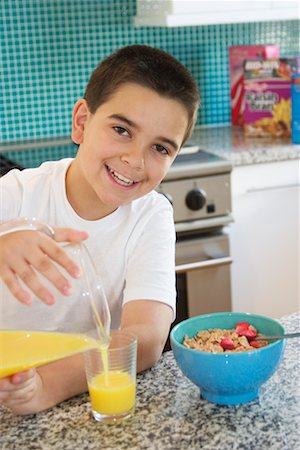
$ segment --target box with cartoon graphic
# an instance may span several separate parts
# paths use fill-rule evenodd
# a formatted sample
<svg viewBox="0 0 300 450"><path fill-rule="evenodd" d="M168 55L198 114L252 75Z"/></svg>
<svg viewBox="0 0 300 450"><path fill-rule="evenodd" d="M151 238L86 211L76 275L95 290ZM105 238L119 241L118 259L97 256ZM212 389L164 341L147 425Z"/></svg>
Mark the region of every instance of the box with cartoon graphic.
<svg viewBox="0 0 300 450"><path fill-rule="evenodd" d="M298 70L298 60L300 65L300 59L296 58L278 58L276 59L249 59L244 62L244 78L245 106L243 114L244 120L244 131L246 136L258 136L291 137L291 76L293 72Z"/></svg>
<svg viewBox="0 0 300 450"><path fill-rule="evenodd" d="M230 94L231 116L231 124L237 126L243 126L244 98L244 82L243 67L245 59L256 58L264 59L269 58L279 58L279 48L275 45L239 45L229 47Z"/></svg>

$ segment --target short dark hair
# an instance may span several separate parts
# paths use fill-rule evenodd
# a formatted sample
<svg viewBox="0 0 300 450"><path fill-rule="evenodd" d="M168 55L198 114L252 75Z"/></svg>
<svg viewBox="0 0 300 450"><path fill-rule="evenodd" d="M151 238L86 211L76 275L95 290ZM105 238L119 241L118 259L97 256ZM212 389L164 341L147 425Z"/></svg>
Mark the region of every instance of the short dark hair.
<svg viewBox="0 0 300 450"><path fill-rule="evenodd" d="M197 86L189 71L175 58L163 50L144 45L130 45L119 49L103 60L96 68L92 74L89 81L84 95L91 113L95 113L99 106L107 101L113 94L117 88L126 83L132 82L151 89L165 97L173 99L181 103L188 113L188 125L183 143L188 139L191 134L196 121L199 102L199 96Z"/></svg>

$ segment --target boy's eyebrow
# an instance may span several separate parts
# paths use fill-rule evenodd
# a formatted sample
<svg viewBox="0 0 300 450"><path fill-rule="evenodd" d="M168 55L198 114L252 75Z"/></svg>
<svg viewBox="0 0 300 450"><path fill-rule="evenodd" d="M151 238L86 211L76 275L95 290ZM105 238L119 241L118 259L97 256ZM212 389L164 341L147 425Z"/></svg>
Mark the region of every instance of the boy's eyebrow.
<svg viewBox="0 0 300 450"><path fill-rule="evenodd" d="M129 126L136 129L139 129L139 127L136 123L129 119L127 117L120 114L111 114L109 117L109 118L119 120L125 123ZM173 147L176 152L179 148L179 147L175 141L170 139L166 137L160 136L162 137L157 137L157 139L167 143Z"/></svg>

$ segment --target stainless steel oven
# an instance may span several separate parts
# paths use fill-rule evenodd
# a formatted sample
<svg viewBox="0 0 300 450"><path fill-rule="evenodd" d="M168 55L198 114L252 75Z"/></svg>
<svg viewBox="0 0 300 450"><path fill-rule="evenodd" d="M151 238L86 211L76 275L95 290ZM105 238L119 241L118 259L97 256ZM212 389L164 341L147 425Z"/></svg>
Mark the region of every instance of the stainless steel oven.
<svg viewBox="0 0 300 450"><path fill-rule="evenodd" d="M177 318L173 325L186 318L206 313L231 310L231 285L230 268L232 261L230 254L230 244L226 228L232 221L231 210L231 174L232 166L229 161L204 151L196 146L184 147L174 162L167 175L157 190L163 194L171 201L174 211L174 218L177 238L176 249L177 312Z"/></svg>
<svg viewBox="0 0 300 450"><path fill-rule="evenodd" d="M187 239L178 239L176 247L176 269L177 279L178 307L177 319L181 320L185 318L207 313L222 311L231 311L231 305L230 265L232 261L230 254L229 241L228 236L223 231L200 235L198 234L192 235Z"/></svg>

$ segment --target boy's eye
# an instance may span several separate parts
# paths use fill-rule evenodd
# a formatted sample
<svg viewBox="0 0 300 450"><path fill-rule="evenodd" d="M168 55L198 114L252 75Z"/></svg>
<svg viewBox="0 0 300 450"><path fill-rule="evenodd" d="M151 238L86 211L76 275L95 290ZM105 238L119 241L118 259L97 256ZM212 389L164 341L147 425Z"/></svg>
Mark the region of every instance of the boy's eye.
<svg viewBox="0 0 300 450"><path fill-rule="evenodd" d="M128 131L124 128L120 126L114 126L113 128L118 134L123 136L128 135L129 135Z"/></svg>
<svg viewBox="0 0 300 450"><path fill-rule="evenodd" d="M154 147L159 153L164 154L169 154L169 152L165 147L160 144L155 144Z"/></svg>

